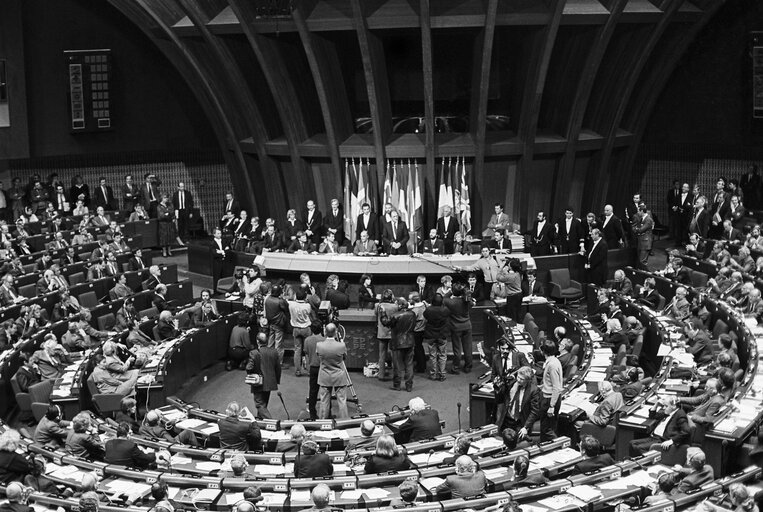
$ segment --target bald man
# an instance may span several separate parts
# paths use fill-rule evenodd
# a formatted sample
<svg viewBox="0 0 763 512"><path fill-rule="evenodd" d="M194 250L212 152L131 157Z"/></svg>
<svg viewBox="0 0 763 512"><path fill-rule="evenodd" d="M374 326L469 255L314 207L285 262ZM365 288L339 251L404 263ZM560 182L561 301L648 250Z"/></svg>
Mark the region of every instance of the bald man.
<svg viewBox="0 0 763 512"><path fill-rule="evenodd" d="M604 213L600 224L603 238L606 243L608 248L612 249L621 248L621 243L624 239L624 232L621 220L615 215L612 205L605 205L604 209Z"/></svg>

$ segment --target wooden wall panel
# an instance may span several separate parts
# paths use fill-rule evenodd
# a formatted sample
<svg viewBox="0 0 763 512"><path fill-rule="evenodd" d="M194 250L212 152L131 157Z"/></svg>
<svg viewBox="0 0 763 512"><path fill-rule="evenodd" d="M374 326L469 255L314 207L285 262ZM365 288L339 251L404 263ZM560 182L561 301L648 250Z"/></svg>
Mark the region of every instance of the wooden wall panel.
<svg viewBox="0 0 763 512"><path fill-rule="evenodd" d="M29 156L29 140L27 114L26 71L24 56L22 17L22 0L11 0L0 3L0 58L6 62L6 73L10 127L0 127L0 159L7 158L24 158Z"/></svg>

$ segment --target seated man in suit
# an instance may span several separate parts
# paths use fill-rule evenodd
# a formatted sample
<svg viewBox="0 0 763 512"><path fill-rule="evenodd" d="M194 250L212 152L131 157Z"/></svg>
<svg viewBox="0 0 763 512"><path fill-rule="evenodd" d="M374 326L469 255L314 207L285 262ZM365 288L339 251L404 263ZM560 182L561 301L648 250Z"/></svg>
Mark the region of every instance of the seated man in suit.
<svg viewBox="0 0 763 512"><path fill-rule="evenodd" d="M698 489L703 485L714 480L714 472L712 467L706 463L706 455L701 449L693 448L694 452L689 456L686 467L677 468L677 478L681 480L676 489L680 492L686 492Z"/></svg>
<svg viewBox="0 0 763 512"><path fill-rule="evenodd" d="M369 235L367 231L363 230L360 234L360 238L355 242L353 249L353 254L356 256L361 256L376 255L378 251L375 241L369 239Z"/></svg>
<svg viewBox="0 0 763 512"><path fill-rule="evenodd" d="M659 307L661 297L656 289L656 281L653 277L649 277L644 281L644 285L640 288L636 297L636 301L641 304L655 310Z"/></svg>
<svg viewBox="0 0 763 512"><path fill-rule="evenodd" d="M315 252L316 248L314 244L308 240L307 234L301 230L296 233L295 238L290 244L287 249L287 253L307 254Z"/></svg>
<svg viewBox="0 0 763 512"><path fill-rule="evenodd" d="M312 440L308 440L302 443L301 455L296 458L294 466L294 473L297 478L316 478L327 477L333 475L333 467L330 457L324 453L320 453L318 444Z"/></svg>
<svg viewBox="0 0 763 512"><path fill-rule="evenodd" d="M245 451L253 451L261 449L261 434L256 422L250 422L245 419L237 402L230 402L225 409L226 417L218 421L220 444L222 449Z"/></svg>
<svg viewBox="0 0 763 512"><path fill-rule="evenodd" d="M329 231L325 237L324 241L320 245L318 251L319 253L332 254L339 254L339 246L335 239L335 235Z"/></svg>
<svg viewBox="0 0 763 512"><path fill-rule="evenodd" d="M397 442L410 442L424 440L432 438L442 434L439 415L437 411L431 408L427 408L427 404L419 397L415 397L409 401L410 417L400 426L397 437L401 439Z"/></svg>
<svg viewBox="0 0 763 512"><path fill-rule="evenodd" d="M579 473L585 473L594 471L606 467L610 466L615 464L615 460L608 453L601 453L601 446L599 440L592 436L585 436L582 440L580 444L581 453L585 456L586 459L575 465L575 471Z"/></svg>
<svg viewBox="0 0 763 512"><path fill-rule="evenodd" d="M590 422L599 426L605 426L613 423L615 415L624 404L622 393L614 391L611 382L605 381L598 383L599 393L603 398L589 419Z"/></svg>
<svg viewBox="0 0 763 512"><path fill-rule="evenodd" d="M633 292L633 286L631 280L626 276L624 271L620 269L615 271L613 280L607 280L606 287L616 293L622 294L629 297Z"/></svg>
<svg viewBox="0 0 763 512"><path fill-rule="evenodd" d="M105 463L136 468L145 469L155 464L157 455L143 452L134 441L130 440L131 429L129 423L123 422L116 427L116 438L106 441L105 446Z"/></svg>
<svg viewBox="0 0 763 512"><path fill-rule="evenodd" d="M472 300L474 304L479 304L489 299L490 288L486 289L485 285L477 281L477 275L471 271L467 276L467 285L466 292Z"/></svg>
<svg viewBox="0 0 763 512"><path fill-rule="evenodd" d="M99 206L96 210L96 214L91 220L91 224L97 227L105 227L109 226L110 222L110 218L106 215L103 207Z"/></svg>
<svg viewBox="0 0 763 512"><path fill-rule="evenodd" d="M467 455L462 455L456 461L456 474L447 476L444 482L437 486L435 493L445 495L450 494L452 498L469 498L485 493L486 483L486 478L484 473L476 468L476 463Z"/></svg>
<svg viewBox="0 0 763 512"><path fill-rule="evenodd" d="M128 261L128 271L141 271L147 267L145 260L143 258L142 248L136 248L134 252L132 257Z"/></svg>
<svg viewBox="0 0 763 512"><path fill-rule="evenodd" d="M510 254L512 251L511 242L504 234L504 230L496 230L494 234L493 239L486 242L485 245L490 246L491 251L497 254Z"/></svg>
<svg viewBox="0 0 763 512"><path fill-rule="evenodd" d="M524 279L521 284L523 296L532 296L541 297L545 296L545 290L543 286L537 278L535 270L531 269L527 271L527 279Z"/></svg>
<svg viewBox="0 0 763 512"><path fill-rule="evenodd" d="M142 286L144 290L154 290L157 285L161 284L161 271L158 265L151 265L149 268L149 275L147 279L143 281Z"/></svg>
<svg viewBox="0 0 763 512"><path fill-rule="evenodd" d="M114 287L109 291L109 296L111 300L116 300L120 299L125 298L133 294L133 290L127 285L127 279L126 274L121 274L116 277L116 283Z"/></svg>
<svg viewBox="0 0 763 512"><path fill-rule="evenodd" d="M170 306L166 298L167 288L165 284L160 284L155 287L152 302L157 311L161 313L162 311L170 309Z"/></svg>
<svg viewBox="0 0 763 512"><path fill-rule="evenodd" d="M434 228L429 231L429 238L423 241L422 249L422 253L427 254L444 255L444 244L443 240L439 239L437 235L437 230Z"/></svg>
<svg viewBox="0 0 763 512"><path fill-rule="evenodd" d="M631 457L636 457L642 455L651 449L659 449L666 451L673 447L678 447L689 443L690 429L686 412L678 406L677 399L670 397L665 397L658 403L663 412L658 412L659 422L654 429L651 436L630 441L629 452Z"/></svg>
<svg viewBox="0 0 763 512"><path fill-rule="evenodd" d="M685 329L685 333L689 339L688 345L684 349L693 355L696 362L699 365L707 363L711 361L713 357L713 344L707 332L701 319L693 316L686 324Z"/></svg>

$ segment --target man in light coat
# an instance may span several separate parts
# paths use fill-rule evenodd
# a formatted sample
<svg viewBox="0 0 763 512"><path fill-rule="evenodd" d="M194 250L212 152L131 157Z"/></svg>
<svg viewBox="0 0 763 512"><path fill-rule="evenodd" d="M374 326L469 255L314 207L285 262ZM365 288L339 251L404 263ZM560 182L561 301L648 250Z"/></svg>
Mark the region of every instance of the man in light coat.
<svg viewBox="0 0 763 512"><path fill-rule="evenodd" d="M326 336L325 340L317 344L316 350L320 363L318 378L318 383L320 387L320 419L329 419L330 413L332 388L336 395L338 411L337 418L348 418L348 411L346 401L347 387L350 383L344 361L346 353L346 347L344 343L336 339L336 326L332 323L328 323L325 328Z"/></svg>

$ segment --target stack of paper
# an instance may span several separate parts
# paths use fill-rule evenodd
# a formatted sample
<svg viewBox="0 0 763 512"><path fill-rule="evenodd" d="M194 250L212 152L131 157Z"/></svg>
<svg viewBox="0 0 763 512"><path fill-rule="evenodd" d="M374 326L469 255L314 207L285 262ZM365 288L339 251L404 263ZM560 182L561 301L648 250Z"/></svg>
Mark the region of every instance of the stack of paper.
<svg viewBox="0 0 763 512"><path fill-rule="evenodd" d="M600 490L590 485L578 485L572 487L567 490L567 493L572 495L581 500L588 503L592 502L602 497Z"/></svg>
<svg viewBox="0 0 763 512"><path fill-rule="evenodd" d="M436 477L429 477L427 478L422 478L419 482L423 487L430 490L434 489L446 480L442 478Z"/></svg>

